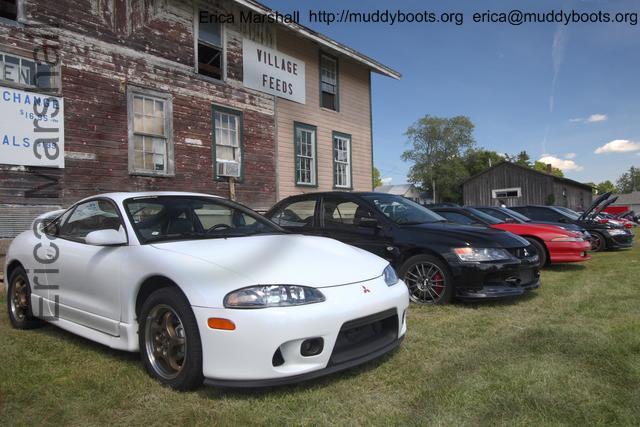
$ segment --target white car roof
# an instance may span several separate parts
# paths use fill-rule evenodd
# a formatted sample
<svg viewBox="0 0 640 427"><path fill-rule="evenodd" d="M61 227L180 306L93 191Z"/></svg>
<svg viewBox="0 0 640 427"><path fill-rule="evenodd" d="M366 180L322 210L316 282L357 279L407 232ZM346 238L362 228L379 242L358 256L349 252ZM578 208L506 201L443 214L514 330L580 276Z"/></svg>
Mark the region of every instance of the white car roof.
<svg viewBox="0 0 640 427"><path fill-rule="evenodd" d="M83 199L78 202L80 202L98 197L104 197L109 198L118 203L122 203L126 199L141 197L168 196L194 196L214 198L224 198L220 196L210 194L189 192L169 191L147 191L145 192L116 192L97 194Z"/></svg>

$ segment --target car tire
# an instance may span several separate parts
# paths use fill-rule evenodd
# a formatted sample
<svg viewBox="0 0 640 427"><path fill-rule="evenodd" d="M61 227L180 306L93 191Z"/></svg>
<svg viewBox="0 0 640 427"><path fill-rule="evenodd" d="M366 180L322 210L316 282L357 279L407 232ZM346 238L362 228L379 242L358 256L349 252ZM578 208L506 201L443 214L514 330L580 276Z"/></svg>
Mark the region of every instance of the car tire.
<svg viewBox="0 0 640 427"><path fill-rule="evenodd" d="M16 329L24 330L37 328L44 325L43 321L33 316L31 305L31 289L27 273L22 267L18 267L11 272L8 283L7 302L8 313L11 325Z"/></svg>
<svg viewBox="0 0 640 427"><path fill-rule="evenodd" d="M593 231L592 233L591 231L591 251L596 252L600 252L606 249L606 242L604 237L601 233Z"/></svg>
<svg viewBox="0 0 640 427"><path fill-rule="evenodd" d="M533 238L526 238L539 256L540 268L544 267L549 263L549 259L545 245L539 241Z"/></svg>
<svg viewBox="0 0 640 427"><path fill-rule="evenodd" d="M454 293L452 277L445 263L436 257L426 254L413 256L403 263L399 270L400 276L408 287L410 300L418 304L447 304L452 301Z"/></svg>
<svg viewBox="0 0 640 427"><path fill-rule="evenodd" d="M185 391L199 387L203 383L202 352L202 345L196 319L188 301L179 289L171 287L165 287L154 292L143 302L139 318L139 342L142 362L148 374L162 383L176 390Z"/></svg>

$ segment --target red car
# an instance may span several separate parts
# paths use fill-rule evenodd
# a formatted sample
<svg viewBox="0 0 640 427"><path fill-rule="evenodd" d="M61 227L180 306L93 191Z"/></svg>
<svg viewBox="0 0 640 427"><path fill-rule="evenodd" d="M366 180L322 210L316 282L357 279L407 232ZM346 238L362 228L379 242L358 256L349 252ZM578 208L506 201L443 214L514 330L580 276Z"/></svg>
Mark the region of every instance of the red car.
<svg viewBox="0 0 640 427"><path fill-rule="evenodd" d="M583 262L592 258L586 253L591 247L590 243L584 239L577 233L554 225L511 222L505 222L474 208L466 207L436 207L430 209L452 222L467 225L480 225L503 230L516 234L528 240L538 253L541 266L551 263Z"/></svg>

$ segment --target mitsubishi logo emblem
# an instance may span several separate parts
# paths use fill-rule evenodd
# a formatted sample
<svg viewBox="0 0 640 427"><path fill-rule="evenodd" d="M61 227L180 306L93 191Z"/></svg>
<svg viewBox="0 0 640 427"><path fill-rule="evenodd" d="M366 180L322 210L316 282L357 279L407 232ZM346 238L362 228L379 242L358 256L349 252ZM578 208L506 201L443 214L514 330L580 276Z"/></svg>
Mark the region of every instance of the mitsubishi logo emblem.
<svg viewBox="0 0 640 427"><path fill-rule="evenodd" d="M366 286L362 285L362 290L364 294L372 292L370 290L370 288L369 290Z"/></svg>

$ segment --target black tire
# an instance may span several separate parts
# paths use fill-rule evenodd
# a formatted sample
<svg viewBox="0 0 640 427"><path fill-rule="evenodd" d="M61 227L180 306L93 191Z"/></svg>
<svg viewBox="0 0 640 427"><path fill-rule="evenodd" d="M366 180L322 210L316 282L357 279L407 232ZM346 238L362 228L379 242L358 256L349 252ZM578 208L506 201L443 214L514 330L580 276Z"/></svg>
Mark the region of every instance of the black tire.
<svg viewBox="0 0 640 427"><path fill-rule="evenodd" d="M186 298L177 288L166 287L153 292L143 303L139 319L139 340L142 362L148 374L162 383L174 389L181 391L187 391L201 386L203 382L202 353L202 344L195 316ZM167 318L172 325L168 329L164 328ZM171 342L183 339L182 345ZM173 329L173 334L163 333Z"/></svg>
<svg viewBox="0 0 640 427"><path fill-rule="evenodd" d="M549 256L548 256L546 248L544 244L533 238L526 238L539 256L540 268L544 267L548 264L549 260Z"/></svg>
<svg viewBox="0 0 640 427"><path fill-rule="evenodd" d="M606 248L606 241L604 237L601 233L597 232L591 232L591 251L596 252L600 252L605 250Z"/></svg>
<svg viewBox="0 0 640 427"><path fill-rule="evenodd" d="M444 262L434 256L422 254L414 256L405 261L399 270L400 277L404 280L408 288L411 301L420 304L447 304L452 301L454 294L454 287L451 275L448 268Z"/></svg>
<svg viewBox="0 0 640 427"><path fill-rule="evenodd" d="M44 322L34 316L31 307L31 290L28 275L22 267L17 267L11 272L8 283L7 304L8 314L12 327L23 330L32 329L44 326Z"/></svg>

